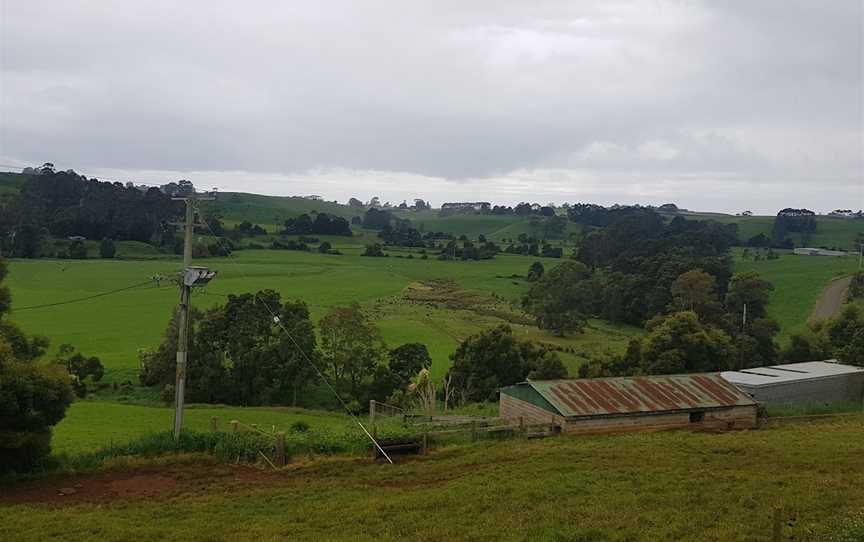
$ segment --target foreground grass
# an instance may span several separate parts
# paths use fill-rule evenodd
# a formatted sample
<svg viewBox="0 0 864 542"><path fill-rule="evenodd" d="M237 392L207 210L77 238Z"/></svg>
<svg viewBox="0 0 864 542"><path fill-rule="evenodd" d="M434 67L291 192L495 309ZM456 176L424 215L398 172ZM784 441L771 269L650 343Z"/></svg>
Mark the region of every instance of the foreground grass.
<svg viewBox="0 0 864 542"><path fill-rule="evenodd" d="M797 540L817 539L864 509L864 442L864 416L831 421L789 424L757 431L723 434L663 433L589 437L564 437L532 442L484 443L435 451L429 457L391 466L356 460L326 460L271 475L273 480L240 482L234 477L203 487L207 469L216 473L219 467L185 465L178 478L203 478L182 495L175 493L156 498L52 506L33 504L0 507L0 521L15 540L127 540L131 539L218 540L676 540L712 541L769 540L773 507L784 506L796 511L797 522L785 534L794 534Z"/></svg>

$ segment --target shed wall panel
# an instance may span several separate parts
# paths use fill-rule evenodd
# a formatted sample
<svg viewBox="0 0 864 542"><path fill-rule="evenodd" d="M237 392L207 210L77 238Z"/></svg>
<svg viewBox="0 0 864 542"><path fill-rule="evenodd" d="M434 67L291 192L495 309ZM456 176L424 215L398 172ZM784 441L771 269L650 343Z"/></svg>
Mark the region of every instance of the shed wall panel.
<svg viewBox="0 0 864 542"><path fill-rule="evenodd" d="M499 416L506 419L516 420L521 417L526 424L555 423L559 425L563 425L565 420L562 416L546 410L528 402L513 397L501 392L499 403Z"/></svg>
<svg viewBox="0 0 864 542"><path fill-rule="evenodd" d="M739 387L758 401L768 403L791 403L796 402L819 401L833 402L838 401L849 401L856 402L861 401L864 393L864 373L855 373L846 375L839 375L835 377L795 381L767 386L763 385L752 386L740 383Z"/></svg>

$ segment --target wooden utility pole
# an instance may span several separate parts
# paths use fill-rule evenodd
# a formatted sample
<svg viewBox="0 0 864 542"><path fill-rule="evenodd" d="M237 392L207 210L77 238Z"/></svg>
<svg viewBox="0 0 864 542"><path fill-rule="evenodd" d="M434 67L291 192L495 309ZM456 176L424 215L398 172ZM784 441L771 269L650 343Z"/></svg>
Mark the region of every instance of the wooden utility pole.
<svg viewBox="0 0 864 542"><path fill-rule="evenodd" d="M185 202L184 240L184 249L183 270L180 277L181 294L180 298L178 328L178 345L176 357L175 402L174 436L175 440L179 439L182 428L188 351L188 338L189 316L191 300L191 288L195 286L203 286L216 275L205 268L192 268L192 245L195 222L194 217L194 205L196 201L211 201L216 198L209 196L197 195L193 193L182 197L175 197L171 199Z"/></svg>

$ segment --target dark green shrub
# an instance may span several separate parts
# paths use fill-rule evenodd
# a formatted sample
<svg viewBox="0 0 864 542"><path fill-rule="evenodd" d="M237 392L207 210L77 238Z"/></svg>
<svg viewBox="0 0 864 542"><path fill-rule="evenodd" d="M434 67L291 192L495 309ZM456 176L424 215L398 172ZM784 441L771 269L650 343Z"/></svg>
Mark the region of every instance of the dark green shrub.
<svg viewBox="0 0 864 542"><path fill-rule="evenodd" d="M311 425L301 420L293 423L290 428L290 432L300 433L304 433L309 431Z"/></svg>
<svg viewBox="0 0 864 542"><path fill-rule="evenodd" d="M8 360L0 366L0 472L19 472L31 470L38 466L50 453L51 428L64 417L67 408L74 398L68 375L56 368Z"/></svg>

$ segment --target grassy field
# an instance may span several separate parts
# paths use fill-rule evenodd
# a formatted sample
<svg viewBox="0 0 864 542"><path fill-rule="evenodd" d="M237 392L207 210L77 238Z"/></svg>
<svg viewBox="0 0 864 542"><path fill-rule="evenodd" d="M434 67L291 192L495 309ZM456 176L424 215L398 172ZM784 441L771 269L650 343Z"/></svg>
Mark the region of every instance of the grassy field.
<svg viewBox="0 0 864 542"><path fill-rule="evenodd" d="M734 271L739 272L753 270L772 283L776 289L771 295L768 311L770 316L778 321L781 327L780 340L785 341L790 335L804 326L819 295L828 282L833 278L855 272L859 261L853 257L821 257L799 256L789 253L782 253L778 259L754 261L741 259L741 250L735 250Z"/></svg>
<svg viewBox="0 0 864 542"><path fill-rule="evenodd" d="M367 308L377 320L389 345L394 346L410 340L426 343L433 356L433 374L441 377L449 365L448 357L460 339L487 326L505 322L509 302L518 298L528 284L510 275L524 275L534 258L502 255L493 260L474 262L453 262L400 258L367 258L359 256L359 247L345 246L345 255L338 256L299 252L263 250L238 252L236 258L201 261L220 273L208 289L196 292L192 303L203 308L225 301L222 294L248 292L268 288L278 290L285 299L302 299L308 303L314 319L319 319L332 306L357 302ZM25 310L30 306L75 299L146 282L154 275L173 276L179 266L177 260L154 260L140 261L74 260L12 260L7 281L13 296L12 319L28 333L48 335L54 348L68 342L87 354L100 356L108 370L108 381L136 380L138 349L157 346L178 297L177 290L166 279L159 288L152 282L131 290L66 305ZM614 328L597 323L584 333L562 340L519 321L512 322L521 335L573 348L578 352L623 349L628 336L638 331L628 328ZM444 278L459 286L446 294L457 299L474 296L483 307L460 304L450 309L446 297L439 308L424 307L404 300L407 286ZM576 355L564 354L571 367L579 363ZM556 260L544 260L547 266L555 265Z"/></svg>
<svg viewBox="0 0 864 542"><path fill-rule="evenodd" d="M854 241L857 235L864 232L864 220L854 220L821 216L816 217L817 229L807 245L817 247L836 247L842 250L858 251L858 247L854 246ZM775 216L752 216L748 217L734 216L725 216L713 214L702 215L697 213L686 217L690 219L711 220L727 224L733 223L738 225L740 241L745 241L750 238L761 233L770 238ZM791 237L796 246L802 246L802 240L798 234L792 234Z"/></svg>
<svg viewBox="0 0 864 542"><path fill-rule="evenodd" d="M469 262L447 262L394 257L382 259L360 257L361 246L335 237L334 242L345 254L337 256L298 252L262 250L238 252L236 258L202 261L220 273L208 289L197 292L192 303L205 307L224 301L221 294L247 292L267 288L278 290L285 299L300 298L308 303L316 321L332 306L358 301L371 313L391 346L413 341L424 342L432 354L435 377L443 375L459 340L485 327L508 321L521 336L559 346L568 351L561 354L572 370L589 354L606 351L621 351L637 330L593 321L585 333L562 339L538 330L509 306L528 287L526 282L511 275L524 275L533 258L502 255L491 261ZM12 260L8 280L16 310L11 317L29 333L48 335L54 348L67 341L86 353L100 356L108 369L108 381L136 380L138 349L156 346L177 301L177 290L165 280L160 288L151 282L138 288L82 302L30 310L25 307L80 298L148 281L153 275L172 276L180 262L154 256L153 260ZM756 270L776 286L768 312L781 323L781 340L804 325L823 286L833 277L853 271L858 261L854 258L815 258L783 254L778 260L743 260L736 251L735 271ZM451 280L456 287L445 292L435 308L411 301L410 288L440 279ZM119 251L138 249L120 244ZM547 266L555 265L556 260L545 260Z"/></svg>
<svg viewBox="0 0 864 542"><path fill-rule="evenodd" d="M94 502L82 499L46 504L0 504L0 521L16 540L89 540L170 539L180 541L227 540L451 540L630 541L653 540L706 541L770 541L774 507L785 507L784 540L827 540L864 511L864 444L860 438L864 425L861 415L816 422L782 424L762 430L721 434L657 433L486 443L434 450L429 456L390 466L357 459L302 460L282 472L272 473L203 462L185 463L176 468L162 465L56 482L50 497L56 501L56 487L80 481L85 489L104 486L105 497ZM146 498L110 493L152 480L154 484Z"/></svg>
<svg viewBox="0 0 864 542"><path fill-rule="evenodd" d="M77 401L70 407L65 418L55 427L52 442L53 452L59 454L77 454L116 444L124 443L146 434L173 429L174 408L130 405L98 401ZM300 421L307 423L313 430L328 429L345 431L359 429L346 414L290 408L250 408L207 405L190 405L185 411L184 426L191 431L211 431L211 417L220 417L221 429L226 430L231 420L237 420L248 425L256 424L269 430L274 426L281 431L287 431L293 423Z"/></svg>

